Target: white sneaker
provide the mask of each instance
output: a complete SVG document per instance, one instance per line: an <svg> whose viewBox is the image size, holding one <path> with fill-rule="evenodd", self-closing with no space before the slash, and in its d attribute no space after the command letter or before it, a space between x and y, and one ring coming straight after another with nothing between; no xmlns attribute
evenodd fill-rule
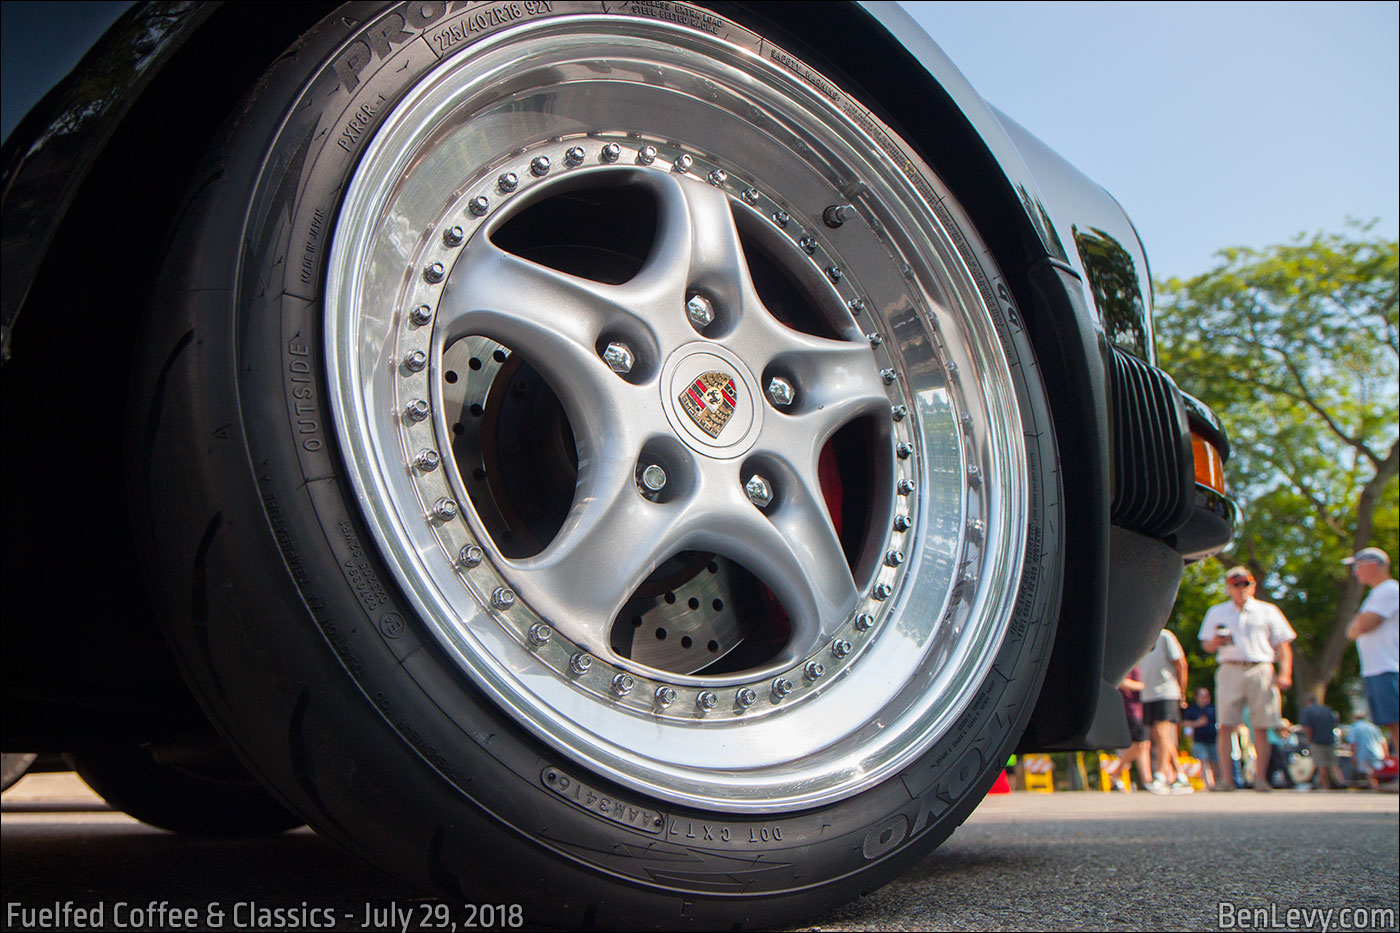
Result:
<svg viewBox="0 0 1400 933"><path fill-rule="evenodd" d="M1172 793L1166 783L1159 778L1154 780L1147 786L1147 790L1154 795L1166 795Z"/></svg>
<svg viewBox="0 0 1400 933"><path fill-rule="evenodd" d="M1179 778L1170 785L1170 793L1174 795L1182 795L1194 793L1194 789L1188 780Z"/></svg>

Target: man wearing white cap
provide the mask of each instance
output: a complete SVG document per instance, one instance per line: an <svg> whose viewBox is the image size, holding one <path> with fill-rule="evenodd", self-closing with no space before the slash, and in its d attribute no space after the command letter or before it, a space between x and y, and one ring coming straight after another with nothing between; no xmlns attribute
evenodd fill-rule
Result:
<svg viewBox="0 0 1400 933"><path fill-rule="evenodd" d="M1391 755L1400 747L1400 584L1390 576L1390 559L1386 552L1377 547L1366 547L1343 561L1362 584L1372 589L1347 629L1346 636L1356 642L1367 703L1374 723L1388 731Z"/></svg>

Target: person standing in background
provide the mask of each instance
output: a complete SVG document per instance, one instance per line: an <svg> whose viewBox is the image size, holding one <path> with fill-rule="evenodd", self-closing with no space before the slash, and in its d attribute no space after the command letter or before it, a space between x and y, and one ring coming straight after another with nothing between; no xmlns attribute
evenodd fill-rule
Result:
<svg viewBox="0 0 1400 933"><path fill-rule="evenodd" d="M1202 686L1195 691L1194 703L1183 712L1183 725L1192 739L1192 755L1202 763L1201 778L1207 789L1213 790L1216 785L1216 774L1219 758L1216 737L1216 711L1211 699L1211 690Z"/></svg>
<svg viewBox="0 0 1400 933"><path fill-rule="evenodd" d="M1390 574L1390 557L1381 548L1367 547L1342 562L1350 566L1357 579L1371 590L1356 616L1348 626L1346 636L1356 642L1367 703L1374 723L1387 731L1392 755L1400 749L1400 585Z"/></svg>
<svg viewBox="0 0 1400 933"><path fill-rule="evenodd" d="M1185 654L1174 634L1164 628L1159 634L1152 648L1139 663L1142 683L1143 721L1150 731L1154 769L1154 777L1149 791L1185 794L1193 791L1188 778L1178 770L1178 731L1188 670Z"/></svg>

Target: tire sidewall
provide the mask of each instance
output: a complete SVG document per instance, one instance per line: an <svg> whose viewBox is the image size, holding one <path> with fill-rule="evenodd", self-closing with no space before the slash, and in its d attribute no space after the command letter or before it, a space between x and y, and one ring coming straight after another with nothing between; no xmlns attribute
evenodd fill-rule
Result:
<svg viewBox="0 0 1400 933"><path fill-rule="evenodd" d="M662 926L776 922L838 902L881 884L949 834L983 797L1028 718L1050 652L1060 580L1059 481L1048 406L1020 319L991 259L950 197L933 203L951 229L965 232L961 248L993 315L1017 388L1029 464L1030 515L1021 592L995 663L960 717L932 748L895 778L838 804L792 814L756 816L677 807L609 784L529 736L488 701L442 651L399 593L359 514L354 490L341 468L327 396L321 297L336 208L363 149L396 101L439 61L434 43L454 55L524 17L598 11L596 3L419 4L348 7L324 21L269 71L215 147L164 273L143 377L150 403L141 414L149 445L137 468L139 489L149 503L146 535L173 645L204 706L259 776L316 828L412 883L458 898L530 897L527 921ZM671 3L670 13L748 34L708 13Z"/></svg>

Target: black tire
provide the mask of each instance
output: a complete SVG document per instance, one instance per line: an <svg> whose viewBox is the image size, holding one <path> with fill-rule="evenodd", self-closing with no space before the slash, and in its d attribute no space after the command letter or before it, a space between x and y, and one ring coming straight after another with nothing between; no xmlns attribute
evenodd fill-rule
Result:
<svg viewBox="0 0 1400 933"><path fill-rule="evenodd" d="M252 838L274 835L302 825L304 821L280 804L231 757L179 764L158 760L148 748L137 746L109 746L65 756L70 766L106 803L149 825L179 833L198 836L234 838Z"/></svg>
<svg viewBox="0 0 1400 933"><path fill-rule="evenodd" d="M327 257L350 182L389 114L438 64L419 35L432 33L459 62L511 24L498 6L414 4L389 10L353 4L322 22L269 69L212 149L177 229L150 316L134 429L145 442L133 467L153 583L178 660L206 711L257 775L315 828L381 868L440 896L479 903L522 904L525 923L609 928L735 927L789 922L882 885L949 835L982 799L1024 728L1049 659L1062 570L1058 458L1039 369L995 262L956 203L906 145L889 135L876 138L909 159L927 210L952 232L945 242L966 263L995 351L1005 355L1006 403L1020 421L1024 514L1009 534L1023 550L1022 570L994 600L1003 605L975 680L960 685L937 736L871 786L851 786L819 802L782 808L704 806L678 800L679 790L595 772L500 706L408 598L352 482L331 399L335 377L326 344ZM713 14L672 3L684 39L701 43L714 30L757 49L757 36ZM519 3L508 8L567 30L573 21L544 4ZM856 101L823 80L808 84L855 113ZM861 107L868 132L888 132ZM787 74L815 75L786 57ZM951 614L963 585L949 583Z"/></svg>

